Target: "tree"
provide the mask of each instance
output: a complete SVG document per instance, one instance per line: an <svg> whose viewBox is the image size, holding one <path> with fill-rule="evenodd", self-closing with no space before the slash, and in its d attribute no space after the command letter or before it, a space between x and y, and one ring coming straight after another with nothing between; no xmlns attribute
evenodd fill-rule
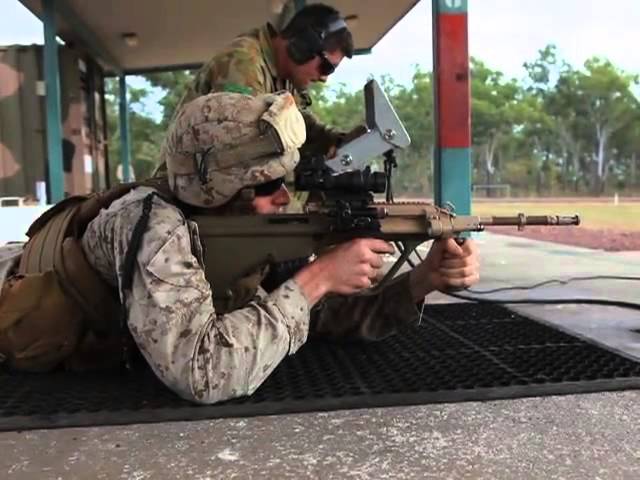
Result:
<svg viewBox="0 0 640 480"><path fill-rule="evenodd" d="M478 153L477 158L478 170L484 172L486 184L491 184L495 181L497 167L495 163L497 149L505 138L512 135L515 127L520 123L523 112L520 103L522 96L522 90L515 80L505 80L502 73L491 69L478 59L472 58L471 63L472 119L472 135L474 147Z"/></svg>
<svg viewBox="0 0 640 480"><path fill-rule="evenodd" d="M416 66L410 86L399 85L391 81L390 77L383 79L383 85L386 89L391 102L404 125L411 139L411 144L407 150L400 153L398 157L398 167L394 184L395 191L400 194L423 197L433 195L432 182L434 138L433 111L433 91L432 74Z"/></svg>
<svg viewBox="0 0 640 480"><path fill-rule="evenodd" d="M530 148L529 155L535 164L535 174L536 190L539 195L543 192L544 184L543 172L549 172L556 163L560 168L563 188L567 188L569 184L576 185L576 170L571 168L571 157L576 161L581 152L580 145L575 142L561 115L556 115L550 107L560 73L570 67L565 61L558 58L555 45L551 44L538 51L538 58L531 62L525 62L523 65L528 74L528 81L525 85L525 95L523 99L525 109L525 118L521 135ZM547 183L550 188L552 178L547 178Z"/></svg>
<svg viewBox="0 0 640 480"><path fill-rule="evenodd" d="M610 147L609 142L613 134L630 123L634 116L634 107L638 103L632 92L631 87L638 84L638 77L624 73L613 66L609 61L594 57L585 62L585 72L579 72L576 81L576 92L580 101L581 111L585 113L589 127L595 136L592 158L596 165L593 185L595 194L604 192L605 185L610 169L610 163L613 158L610 154Z"/></svg>
<svg viewBox="0 0 640 480"><path fill-rule="evenodd" d="M614 171L616 186L616 190L632 189L638 192L640 185L640 102L636 99L632 104L632 117L631 121L614 133L611 138L611 150L614 157Z"/></svg>
<svg viewBox="0 0 640 480"><path fill-rule="evenodd" d="M604 192L609 172L616 167L611 162L615 158L612 154L610 142L614 134L631 122L637 100L632 92L632 86L637 83L637 77L618 70L608 61L597 58L591 58L585 62L584 70L576 70L567 66L561 72L554 90L547 97L546 108L556 120L560 137L566 150L572 156L571 169L576 177L576 192L578 179L582 177L589 186L592 193L598 195Z"/></svg>
<svg viewBox="0 0 640 480"><path fill-rule="evenodd" d="M128 94L130 138L131 146L131 162L136 178L145 178L150 176L159 159L160 147L164 132L163 127L144 110L144 101L150 92L145 88L134 88L129 86L127 90ZM113 182L117 181L115 173L118 166L121 162L119 116L118 110L119 88L117 79L105 79L105 95L107 115L108 140L110 172L110 177Z"/></svg>
<svg viewBox="0 0 640 480"><path fill-rule="evenodd" d="M163 108L163 114L161 124L163 130L166 130L177 106L193 80L195 73L191 70L183 70L179 71L163 72L148 74L144 76L152 86L164 90L165 94L159 103Z"/></svg>

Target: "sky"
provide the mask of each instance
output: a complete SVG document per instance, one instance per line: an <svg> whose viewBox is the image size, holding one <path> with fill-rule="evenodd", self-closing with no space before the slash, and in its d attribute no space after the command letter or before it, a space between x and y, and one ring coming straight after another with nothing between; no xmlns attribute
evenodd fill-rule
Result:
<svg viewBox="0 0 640 480"><path fill-rule="evenodd" d="M469 36L470 54L482 60L492 68L502 71L506 76L518 79L524 78L525 74L522 63L536 59L538 50L551 43L556 44L560 56L575 67L581 66L587 58L596 55L608 58L618 67L630 73L640 73L640 33L640 0L469 0ZM422 0L373 49L373 54L358 56L345 61L331 78L328 85L336 86L343 83L351 90L361 89L368 77L389 74L399 83L409 83L416 64L427 71L432 67L431 24L431 1ZM26 44L43 42L42 24L16 0L0 0L3 6L0 22L0 45L19 43ZM155 98L151 98L147 109L153 113ZM140 79L131 79L131 84L140 85ZM357 36L357 26L352 32Z"/></svg>
<svg viewBox="0 0 640 480"><path fill-rule="evenodd" d="M577 68L588 58L595 55L607 57L617 66L631 73L640 73L640 0L469 0L469 44L470 54L482 60L491 67L503 71L507 77L519 79L526 76L522 64L537 57L537 52L550 42L557 45L560 56ZM331 79L331 82L363 84L370 72L376 75L390 72L399 83L409 82L415 64L429 70L432 65L431 1L422 1L374 47L372 55L359 57L346 62Z"/></svg>

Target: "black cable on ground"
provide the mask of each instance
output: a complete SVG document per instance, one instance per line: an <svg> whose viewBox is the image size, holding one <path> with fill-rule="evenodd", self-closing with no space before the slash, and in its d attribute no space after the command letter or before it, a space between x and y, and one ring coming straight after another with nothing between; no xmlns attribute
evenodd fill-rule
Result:
<svg viewBox="0 0 640 480"><path fill-rule="evenodd" d="M572 277L564 280L558 279L554 279L545 281L528 286L520 286L504 287L486 290L467 289L467 291L474 294L488 294L506 291L521 290L530 290L554 283L565 285L569 283L577 281L600 280L612 280L635 281L640 281L640 277L630 276L603 276L600 275L596 276Z"/></svg>
<svg viewBox="0 0 640 480"><path fill-rule="evenodd" d="M576 298L546 300L538 299L490 299L474 296L450 292L446 292L446 295L460 299L480 303L504 305L515 304L547 304L551 305L568 304L590 304L619 307L636 310L640 310L640 304L631 302L602 299Z"/></svg>

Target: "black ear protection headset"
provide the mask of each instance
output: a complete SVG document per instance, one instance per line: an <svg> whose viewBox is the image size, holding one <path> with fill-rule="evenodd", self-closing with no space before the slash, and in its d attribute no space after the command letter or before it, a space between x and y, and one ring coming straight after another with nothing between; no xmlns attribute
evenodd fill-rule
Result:
<svg viewBox="0 0 640 480"><path fill-rule="evenodd" d="M348 28L346 23L343 18L336 16L329 19L326 29L320 30L308 27L296 33L288 39L287 52L292 61L299 65L305 64L323 52L324 48L324 40L327 35L340 30Z"/></svg>

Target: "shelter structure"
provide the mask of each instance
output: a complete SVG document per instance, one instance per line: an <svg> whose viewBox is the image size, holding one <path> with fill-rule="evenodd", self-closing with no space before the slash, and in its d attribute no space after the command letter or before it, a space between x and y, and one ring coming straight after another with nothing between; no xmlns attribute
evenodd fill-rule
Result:
<svg viewBox="0 0 640 480"><path fill-rule="evenodd" d="M123 179L128 180L130 156L130 142L126 85L126 75L197 67L210 58L213 52L239 33L279 15L289 1L297 10L305 5L305 0L219 0L192 0L179 2L172 0L112 0L108 2L89 2L82 0L19 0L43 22L45 37L43 60L46 89L46 107L48 179L51 203L63 198L63 165L60 72L57 37L73 48L90 56L106 75L118 76L120 88L119 117ZM470 213L470 107L467 20L467 0L433 0L433 42L435 83L437 144L434 160L436 202L454 204L458 213ZM421 0L371 0L364 2L357 0L326 0L350 19L357 53L368 54L386 33Z"/></svg>

